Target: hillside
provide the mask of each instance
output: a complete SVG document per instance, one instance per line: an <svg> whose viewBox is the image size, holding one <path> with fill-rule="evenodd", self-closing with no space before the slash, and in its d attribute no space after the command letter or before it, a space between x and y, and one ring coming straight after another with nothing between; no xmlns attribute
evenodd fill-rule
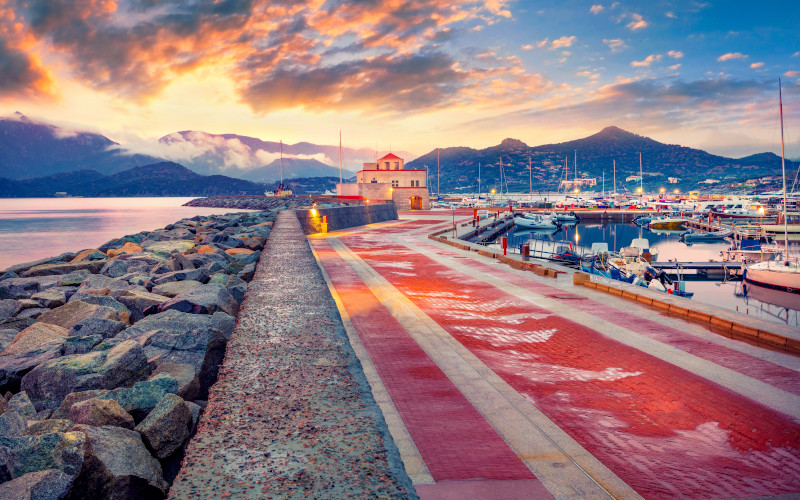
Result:
<svg viewBox="0 0 800 500"><path fill-rule="evenodd" d="M86 170L56 174L36 179L18 180L0 178L0 197L12 198L31 197L53 197L56 192L65 192L72 196L99 197L132 196L201 196L224 195L263 195L266 185L224 176L201 176L176 163L162 162L134 168L108 176L93 170Z"/></svg>
<svg viewBox="0 0 800 500"><path fill-rule="evenodd" d="M730 183L781 173L780 157L770 153L762 153L738 159L713 155L701 150L675 145L669 145L613 127L608 127L597 133L585 138L557 144L549 144L532 147L516 139L505 139L501 144L480 150L464 147L443 148L439 150L440 187L442 192L472 192L477 190L479 165L482 190L499 189L501 163L511 191L526 192L531 182L535 191L557 190L561 179L574 179L576 157L578 178L596 178L598 190L602 189L602 179L605 171L606 189L613 190L614 161L616 165L617 189L635 190L639 185L638 180L625 182L626 177L639 175L639 153L642 159L643 185L649 192L663 187L685 189L696 189L701 181L711 178ZM423 168L427 165L432 176L436 174L437 151L434 150L406 164L410 168ZM787 172L797 171L797 164L787 160ZM668 184L668 177L680 178L678 184ZM430 183L435 192L436 179L432 177ZM531 173L527 170L530 161Z"/></svg>
<svg viewBox="0 0 800 500"><path fill-rule="evenodd" d="M28 179L61 173L83 170L94 170L106 175L116 173L134 167L153 163L160 160L146 155L130 154L119 148L118 144L99 134L66 131L53 125L34 122L18 112L12 119L0 119L0 171L4 177L12 179Z"/></svg>

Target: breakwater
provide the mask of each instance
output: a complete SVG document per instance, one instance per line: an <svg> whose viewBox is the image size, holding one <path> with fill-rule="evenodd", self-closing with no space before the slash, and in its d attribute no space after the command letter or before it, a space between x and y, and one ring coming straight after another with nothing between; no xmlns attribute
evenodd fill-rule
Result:
<svg viewBox="0 0 800 500"><path fill-rule="evenodd" d="M279 208L271 211L189 218L157 230L124 236L94 248L10 267L0 275L0 398L0 498L24 498L33 490L48 490L56 498L164 498L178 470L186 444L195 431L236 323L236 317Z"/></svg>
<svg viewBox="0 0 800 500"><path fill-rule="evenodd" d="M257 210L296 209L310 206L315 202L308 196L303 197L299 196L285 197L249 196L212 196L205 198L198 198L185 203L184 206L216 208L248 209Z"/></svg>
<svg viewBox="0 0 800 500"><path fill-rule="evenodd" d="M334 498L357 497L382 498L412 497L416 496L356 357L350 345L337 308L295 213L287 211L280 213L249 288L217 382L210 391L208 405L197 434L188 447L183 467L170 492L170 498Z"/></svg>
<svg viewBox="0 0 800 500"><path fill-rule="evenodd" d="M312 209L296 210L297 216L305 233L310 234L323 232L323 222L327 220L327 231L335 231L343 229L398 219L397 211L394 203L379 204L337 207L321 207Z"/></svg>

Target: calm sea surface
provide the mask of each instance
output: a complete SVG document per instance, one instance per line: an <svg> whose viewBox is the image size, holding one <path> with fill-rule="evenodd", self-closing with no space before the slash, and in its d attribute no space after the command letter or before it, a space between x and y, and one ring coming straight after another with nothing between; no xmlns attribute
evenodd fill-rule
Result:
<svg viewBox="0 0 800 500"><path fill-rule="evenodd" d="M80 198L0 199L0 270L16 264L99 246L109 240L138 232L157 229L184 218L195 216L246 211L238 209L187 207L180 206L193 198L162 197L158 198Z"/></svg>

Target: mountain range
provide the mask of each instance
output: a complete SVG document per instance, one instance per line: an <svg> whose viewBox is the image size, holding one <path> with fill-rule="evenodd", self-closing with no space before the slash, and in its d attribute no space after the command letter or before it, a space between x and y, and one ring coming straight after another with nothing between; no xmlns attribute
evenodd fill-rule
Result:
<svg viewBox="0 0 800 500"><path fill-rule="evenodd" d="M178 164L170 162L161 162L149 165L137 167L110 175L106 175L93 170L83 170L58 174L34 179L15 180L0 178L0 197L8 198L29 197L52 197L55 193L64 192L71 196L97 197L120 196L180 196L247 195L263 195L266 185L219 175L205 176L197 174Z"/></svg>
<svg viewBox="0 0 800 500"><path fill-rule="evenodd" d="M527 192L531 183L537 191L557 190L561 181L575 178L595 178L599 191L605 177L605 188L612 189L615 161L617 189L635 190L639 181L624 179L638 176L640 153L645 190L661 187L695 189L708 179L720 181L720 187L750 179L781 174L780 158L772 153L761 153L737 159L710 154L702 150L663 143L611 126L593 135L564 143L530 146L516 139L505 139L498 145L482 149L463 147L441 148L409 161L412 156L405 152L395 152L406 159L407 168L429 168L431 191L436 192L438 155L438 189L444 192L472 192L477 190L480 175L482 192L500 188L501 164L504 184L510 191ZM10 180L24 180L75 172L75 176L54 177L60 182L76 182L82 175L79 171L93 171L89 176L111 176L131 168L173 161L200 175L222 175L228 178L267 184L283 179L322 178L339 180L339 147L308 143L286 144L233 134L213 134L197 131L183 131L167 135L147 147L147 154L132 152L100 134L66 130L51 124L35 122L18 113L12 117L0 120L0 176ZM346 168L340 173L346 181L366 161L373 161L377 153L370 149L343 148ZM224 185L238 192L262 189L225 181ZM786 171L793 176L799 163L787 160ZM668 178L678 178L678 183L668 183ZM21 183L19 189L34 189ZM327 180L320 184L327 186L333 181ZM52 191L70 191L63 187Z"/></svg>
<svg viewBox="0 0 800 500"><path fill-rule="evenodd" d="M664 144L649 138L637 135L612 126L586 138L560 143L532 147L516 139L505 139L499 145L479 150L466 147L441 148L438 152L439 185L442 192L476 191L480 169L481 191L500 190L501 162L504 180L510 191L527 192L531 183L535 190L557 190L560 181L577 178L595 178L599 191L605 174L606 190L612 189L615 168L618 191L625 185L630 192L640 185L638 179L625 182L626 178L639 175L641 154L643 184L647 192L664 185L670 188L695 189L703 180L712 179L727 185L749 179L781 174L781 157L771 153L762 153L736 159L710 154L701 150L675 145ZM407 168L428 168L431 175L429 186L436 192L437 149L405 164ZM787 159L786 166L787 174L797 171L798 164ZM669 184L669 177L680 179L677 183Z"/></svg>

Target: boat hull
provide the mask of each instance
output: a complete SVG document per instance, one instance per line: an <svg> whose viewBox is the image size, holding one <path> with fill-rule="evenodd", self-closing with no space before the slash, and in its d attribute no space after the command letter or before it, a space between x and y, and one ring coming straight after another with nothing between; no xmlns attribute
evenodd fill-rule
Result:
<svg viewBox="0 0 800 500"><path fill-rule="evenodd" d="M782 290L796 294L800 294L800 269L796 266L789 266L785 273L781 269L784 265L779 261L770 261L749 267L745 270L744 277L746 282L773 289Z"/></svg>

